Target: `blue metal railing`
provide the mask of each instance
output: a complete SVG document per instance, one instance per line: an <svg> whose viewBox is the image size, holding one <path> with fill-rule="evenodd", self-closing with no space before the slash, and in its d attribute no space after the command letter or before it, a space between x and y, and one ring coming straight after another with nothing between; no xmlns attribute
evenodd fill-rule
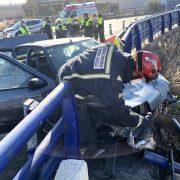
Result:
<svg viewBox="0 0 180 180"><path fill-rule="evenodd" d="M77 115L76 105L73 93L68 82L63 82L55 89L38 105L34 111L33 111L20 122L0 143L0 173L4 170L9 163L17 154L27 143L30 138L34 135L41 126L52 114L57 108L62 108L62 116L57 123L40 144L37 148L33 156L30 157L26 163L21 169L16 176L15 179L32 179L37 173L42 166L47 162L49 157L52 152L57 144L61 142L62 138L64 145L63 150L58 153L67 153L63 156L69 157L73 157L72 156L77 158L78 154L79 146L78 122ZM51 163L51 164L53 168L53 163ZM52 156L49 158L54 158Z"/></svg>
<svg viewBox="0 0 180 180"><path fill-rule="evenodd" d="M151 42L152 42L155 34L161 32L159 33L163 34L165 33L165 29L172 30L173 26L175 25L180 26L180 10L176 10L174 11L168 12L161 14L149 17L138 21L132 24L126 31L126 32L122 38L122 41L124 44L123 50L128 53L130 53L132 49L136 48L137 51L142 49L142 45L141 47L142 42L143 42L148 39L150 43Z"/></svg>

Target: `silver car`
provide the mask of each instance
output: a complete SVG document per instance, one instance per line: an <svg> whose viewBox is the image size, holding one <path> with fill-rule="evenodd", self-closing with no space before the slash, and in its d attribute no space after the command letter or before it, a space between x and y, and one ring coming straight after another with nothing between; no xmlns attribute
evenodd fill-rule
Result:
<svg viewBox="0 0 180 180"><path fill-rule="evenodd" d="M26 26L27 26L31 34L41 33L40 32L42 31L43 25L43 20L39 19L32 19L28 20L23 20L26 22ZM21 21L19 21L12 26L13 27L7 28L3 31L3 38L8 38L17 36L19 30L21 26Z"/></svg>

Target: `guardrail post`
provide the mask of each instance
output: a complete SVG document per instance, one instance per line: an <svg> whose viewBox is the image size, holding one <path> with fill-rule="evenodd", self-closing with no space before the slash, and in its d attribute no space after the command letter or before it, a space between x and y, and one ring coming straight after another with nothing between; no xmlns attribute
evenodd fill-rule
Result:
<svg viewBox="0 0 180 180"><path fill-rule="evenodd" d="M64 143L65 147L64 147L67 154L67 158L72 158L69 156L72 156L74 158L78 158L79 154L79 131L78 120L77 109L75 101L75 98L72 91L71 89L70 93L67 98L66 97L62 103L62 107L63 117L66 117L65 124L65 128L67 132L64 136Z"/></svg>
<svg viewBox="0 0 180 180"><path fill-rule="evenodd" d="M122 22L123 30L125 30L125 21Z"/></svg>
<svg viewBox="0 0 180 180"><path fill-rule="evenodd" d="M113 34L112 31L112 24L110 22L109 27L109 34L112 35Z"/></svg>
<svg viewBox="0 0 180 180"><path fill-rule="evenodd" d="M149 39L148 37L149 42L152 42L153 40L153 30L152 23L151 19L148 20L149 30Z"/></svg>
<svg viewBox="0 0 180 180"><path fill-rule="evenodd" d="M137 52L138 51L142 49L141 42L141 36L138 25L135 25L136 39L137 37L136 48Z"/></svg>
<svg viewBox="0 0 180 180"><path fill-rule="evenodd" d="M167 29L172 30L173 21L172 18L172 13L169 13L169 17L170 19L169 24L169 28Z"/></svg>
<svg viewBox="0 0 180 180"><path fill-rule="evenodd" d="M165 18L163 14L161 17L162 24L161 22L161 34L165 34Z"/></svg>
<svg viewBox="0 0 180 180"><path fill-rule="evenodd" d="M133 44L132 39L132 30L124 40L122 39L125 45L124 50L125 52L130 53L131 53L132 48Z"/></svg>

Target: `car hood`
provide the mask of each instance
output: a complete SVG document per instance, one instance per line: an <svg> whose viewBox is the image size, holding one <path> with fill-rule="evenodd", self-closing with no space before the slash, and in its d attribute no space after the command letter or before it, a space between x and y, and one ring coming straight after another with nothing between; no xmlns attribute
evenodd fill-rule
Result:
<svg viewBox="0 0 180 180"><path fill-rule="evenodd" d="M151 110L155 110L157 108L166 100L168 92L170 91L169 86L169 82L160 74L159 74L157 79L155 79L147 83L143 80L138 81L140 82L136 82L129 84L124 84L125 87L123 91L123 96L125 100L125 104L130 107L133 108L143 104L147 102L151 109Z"/></svg>
<svg viewBox="0 0 180 180"><path fill-rule="evenodd" d="M9 27L11 28L7 28L2 32L7 32L17 30L14 28Z"/></svg>

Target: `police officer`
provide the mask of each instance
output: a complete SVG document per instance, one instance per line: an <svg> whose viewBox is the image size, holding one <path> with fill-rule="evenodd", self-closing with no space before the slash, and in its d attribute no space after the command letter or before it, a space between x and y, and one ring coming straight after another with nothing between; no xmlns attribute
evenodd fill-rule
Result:
<svg viewBox="0 0 180 180"><path fill-rule="evenodd" d="M73 21L72 25L70 29L70 33L71 37L78 37L82 36L80 23L79 23L78 19L75 18Z"/></svg>
<svg viewBox="0 0 180 180"><path fill-rule="evenodd" d="M94 144L97 144L96 133L92 131L95 127L96 121L101 124L108 124L114 126L128 127L132 127L133 129L131 133L133 137L137 136L141 131L148 123L148 118L145 118L137 114L132 111L126 106L124 101L123 96L124 83L128 83L132 78L135 71L135 67L134 59L130 56L125 56L119 51L118 51L114 45L102 45L102 46L86 51L82 54L68 61L60 70L58 75L60 81L65 80L70 81L73 89L74 93L86 101L88 101L89 95L93 95L100 103L103 107L105 112L108 114L108 118L104 118L103 113L100 113L99 118L91 119L91 113L86 112L83 119L79 117L80 123L80 135L83 138L82 143L85 143L86 139L88 141L89 151L94 153ZM89 117L90 125L88 130L82 131L89 125L81 125L81 124L85 124ZM101 108L96 108L96 112L101 112Z"/></svg>
<svg viewBox="0 0 180 180"><path fill-rule="evenodd" d="M66 25L69 35L70 33L71 28L73 21L73 16L71 14L71 16L67 18Z"/></svg>
<svg viewBox="0 0 180 180"><path fill-rule="evenodd" d="M59 19L57 22L57 24L55 28L56 37L57 39L62 38L66 38L67 29L66 26L63 25Z"/></svg>
<svg viewBox="0 0 180 180"><path fill-rule="evenodd" d="M16 34L16 36L21 35L26 35L31 34L29 31L27 25L26 27L26 22L22 20L21 22L21 26L19 30Z"/></svg>
<svg viewBox="0 0 180 180"><path fill-rule="evenodd" d="M93 38L93 23L91 19L90 19L88 14L86 13L83 14L83 20L84 18L82 28L84 32L84 36L86 37L90 37Z"/></svg>
<svg viewBox="0 0 180 180"><path fill-rule="evenodd" d="M104 28L104 20L102 16L102 14L98 14L98 20L97 25L98 31L100 42L104 42L105 41Z"/></svg>
<svg viewBox="0 0 180 180"><path fill-rule="evenodd" d="M93 16L93 33L94 39L98 40L98 29L97 27L98 23L97 25L98 21L97 16L95 13Z"/></svg>
<svg viewBox="0 0 180 180"><path fill-rule="evenodd" d="M45 20L46 21L44 26L43 29L43 33L46 33L47 34L49 39L53 39L53 34L51 21L47 16Z"/></svg>

